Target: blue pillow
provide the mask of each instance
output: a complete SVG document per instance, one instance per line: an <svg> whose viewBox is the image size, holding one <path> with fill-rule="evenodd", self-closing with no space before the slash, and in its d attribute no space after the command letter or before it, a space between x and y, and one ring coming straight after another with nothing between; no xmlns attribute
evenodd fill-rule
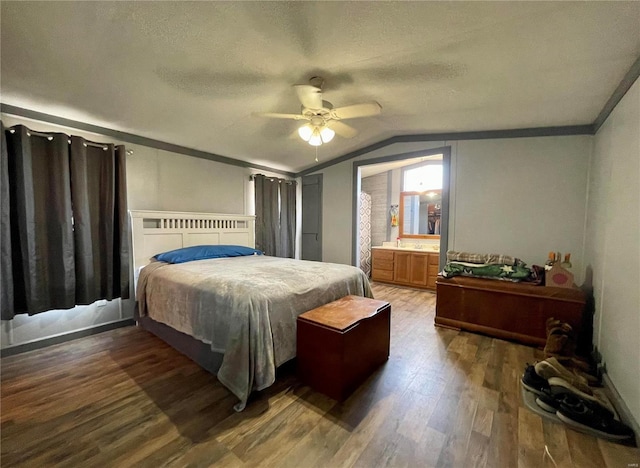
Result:
<svg viewBox="0 0 640 468"><path fill-rule="evenodd" d="M169 263L181 263L198 260L215 258L243 256L258 255L263 255L262 251L249 247L234 245L202 245L198 246L193 246L174 250L158 254L153 257L158 260Z"/></svg>

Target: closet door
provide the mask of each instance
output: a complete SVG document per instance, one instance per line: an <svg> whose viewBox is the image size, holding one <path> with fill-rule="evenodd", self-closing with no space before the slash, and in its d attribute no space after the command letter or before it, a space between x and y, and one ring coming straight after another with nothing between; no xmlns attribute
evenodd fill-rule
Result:
<svg viewBox="0 0 640 468"><path fill-rule="evenodd" d="M301 258L304 260L322 261L322 174L304 176L302 179L302 235Z"/></svg>

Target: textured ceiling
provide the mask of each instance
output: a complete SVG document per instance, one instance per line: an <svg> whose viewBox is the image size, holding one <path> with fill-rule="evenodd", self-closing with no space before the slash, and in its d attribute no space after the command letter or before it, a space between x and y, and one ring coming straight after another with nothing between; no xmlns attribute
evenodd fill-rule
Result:
<svg viewBox="0 0 640 468"><path fill-rule="evenodd" d="M291 135L298 122L252 117L254 111L297 113L301 108L291 84L304 84L314 75L325 77L324 98L337 107L376 99L383 107L381 116L347 121L360 132L352 139L337 138L318 149L322 162L395 135L590 124L640 53L640 2L174 2L1 2L1 90L4 103L294 172L314 165L314 148Z"/></svg>

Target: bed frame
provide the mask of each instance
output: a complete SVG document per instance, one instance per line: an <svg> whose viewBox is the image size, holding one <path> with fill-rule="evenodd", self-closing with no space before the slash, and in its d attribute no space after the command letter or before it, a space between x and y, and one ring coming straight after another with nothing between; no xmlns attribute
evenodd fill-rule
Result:
<svg viewBox="0 0 640 468"><path fill-rule="evenodd" d="M255 216L209 213L148 211L132 210L130 214L132 230L132 243L134 270L136 277L139 268L148 264L153 256L159 253L184 247L207 244L212 245L228 244L255 247ZM221 366L223 354L212 352L209 345L162 323L157 322L149 317L140 317L136 306L135 317L138 325L154 334L210 372L215 374ZM137 277L134 283L137 287Z"/></svg>
<svg viewBox="0 0 640 468"><path fill-rule="evenodd" d="M149 263L151 257L159 253L179 248L205 244L210 245L228 244L255 247L255 216L227 214L153 211L132 211L130 213L132 230L134 270Z"/></svg>

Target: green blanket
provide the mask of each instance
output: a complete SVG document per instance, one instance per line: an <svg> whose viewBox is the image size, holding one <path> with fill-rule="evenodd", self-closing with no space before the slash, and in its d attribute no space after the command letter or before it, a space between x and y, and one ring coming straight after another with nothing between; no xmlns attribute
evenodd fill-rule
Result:
<svg viewBox="0 0 640 468"><path fill-rule="evenodd" d="M495 264L476 264L461 262L449 262L444 267L443 274L445 277L462 276L469 276L489 278L500 279L514 281L521 281L526 279L531 275L531 270L525 266L519 265Z"/></svg>

